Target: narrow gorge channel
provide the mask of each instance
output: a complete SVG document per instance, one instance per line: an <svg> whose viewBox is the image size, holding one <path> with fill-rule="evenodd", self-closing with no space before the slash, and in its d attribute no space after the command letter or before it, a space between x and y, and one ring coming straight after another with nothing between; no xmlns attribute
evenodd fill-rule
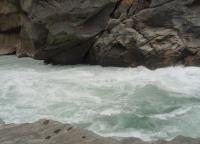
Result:
<svg viewBox="0 0 200 144"><path fill-rule="evenodd" d="M82 65L66 66L60 66L44 65L43 62L26 58L18 59L14 56L0 56L0 119L7 123L16 123L33 122L45 118L51 119L62 122L76 125L82 128L85 128L103 136L124 137L138 137L144 140L171 139L179 135L197 138L200 136L200 69L199 67L185 67L181 66L162 68L155 70L150 70L144 67L130 68L124 68L93 66Z"/></svg>

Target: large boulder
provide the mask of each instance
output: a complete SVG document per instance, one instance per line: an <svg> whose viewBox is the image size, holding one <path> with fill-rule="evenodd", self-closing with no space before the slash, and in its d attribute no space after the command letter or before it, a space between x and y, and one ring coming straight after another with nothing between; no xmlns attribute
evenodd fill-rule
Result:
<svg viewBox="0 0 200 144"><path fill-rule="evenodd" d="M29 41L34 49L41 50L35 54L37 59L38 55L48 62L59 64L73 64L82 63L88 51L91 47L94 42L96 35L102 31L106 26L110 14L113 9L116 2L109 0L100 0L96 1L92 0L84 0L86 1L78 0L51 0L47 1L43 0L20 0L21 9L26 12L26 20L23 20L23 25L22 30L23 32L22 37L29 39Z"/></svg>
<svg viewBox="0 0 200 144"><path fill-rule="evenodd" d="M3 36L5 32L7 40L7 33L12 34L19 34L20 43L19 47L14 46L17 44L9 42L11 40L0 42L1 49L1 54L9 54L15 52L18 57L24 57L26 56L38 59L43 59L46 63L63 64L75 64L84 62L89 50L93 44L97 35L106 27L108 19L110 18L110 14L113 10L117 0L100 0L96 1L92 0L68 0L70 1L62 0L2 0L0 3L0 32ZM8 39L13 39L12 36Z"/></svg>
<svg viewBox="0 0 200 144"><path fill-rule="evenodd" d="M200 4L199 0L174 0L170 1L166 0L152 0L150 4L144 2L140 9L135 8L137 11L129 13L124 19L116 18L112 19L114 20L110 20L111 27L98 39L94 46L91 50L88 58L88 62L92 64L98 64L106 66L135 66L142 65L146 66L150 68L154 68L173 65L179 64L192 65L200 65L200 19L199 15L200 11Z"/></svg>

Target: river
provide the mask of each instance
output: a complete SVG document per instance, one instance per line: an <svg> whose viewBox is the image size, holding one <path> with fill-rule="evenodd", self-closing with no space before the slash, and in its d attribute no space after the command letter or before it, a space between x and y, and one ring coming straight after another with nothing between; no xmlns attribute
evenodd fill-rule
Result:
<svg viewBox="0 0 200 144"><path fill-rule="evenodd" d="M133 136L141 138L145 140L160 139L158 138L171 139L178 135L190 136L195 138L200 136L200 68L196 67L185 67L181 66L164 68L158 69L153 71L143 67L131 68L121 68L94 66L79 65L73 66L58 66L46 65L41 61L33 60L29 58L24 58L18 59L14 56L0 56L0 118L7 123L17 123L32 122L41 119L47 118L73 124L93 131L104 136L129 137Z"/></svg>

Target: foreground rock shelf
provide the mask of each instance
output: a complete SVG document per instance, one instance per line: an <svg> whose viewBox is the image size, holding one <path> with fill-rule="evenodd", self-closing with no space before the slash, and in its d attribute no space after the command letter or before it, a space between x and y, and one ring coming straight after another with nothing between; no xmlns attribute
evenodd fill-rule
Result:
<svg viewBox="0 0 200 144"><path fill-rule="evenodd" d="M55 121L47 120L41 120L34 123L20 124L11 124L7 125L1 124L0 127L0 143L3 144L200 144L200 139L195 139L183 137L180 136L171 141L165 141L161 140L152 142L145 142L139 139L135 138L126 138L120 141L116 140L112 138L107 138L99 136L96 134L87 130L81 129L68 124L63 124Z"/></svg>

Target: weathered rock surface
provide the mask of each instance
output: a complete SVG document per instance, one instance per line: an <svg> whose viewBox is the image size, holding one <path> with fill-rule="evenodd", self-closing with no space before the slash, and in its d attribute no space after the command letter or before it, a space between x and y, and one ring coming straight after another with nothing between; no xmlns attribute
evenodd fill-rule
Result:
<svg viewBox="0 0 200 144"><path fill-rule="evenodd" d="M17 47L21 46L20 45L20 39L18 34L14 34L15 33L11 34L0 34L0 55L8 54L12 54L16 52Z"/></svg>
<svg viewBox="0 0 200 144"><path fill-rule="evenodd" d="M194 139L183 137L178 137L171 141L170 142L166 141L145 142L139 139L135 138L127 138L123 140L119 141L112 138L107 138L99 136L89 131L74 127L68 124L63 124L58 122L47 120L40 120L40 121L30 124L18 124L0 125L0 143L3 144L198 144L200 143L200 139Z"/></svg>
<svg viewBox="0 0 200 144"><path fill-rule="evenodd" d="M82 63L86 54L91 47L94 42L96 35L104 29L106 25L115 2L108 0L100 0L96 1L92 0L65 0L33 1L21 0L21 7L27 14L26 22L24 22L24 26L22 30L26 32L25 33L30 39L34 48L42 49L47 63L50 62L58 64L73 64Z"/></svg>
<svg viewBox="0 0 200 144"><path fill-rule="evenodd" d="M18 57L29 56L38 59L43 59L49 62L59 64L75 64L83 62L87 53L91 47L95 40L96 35L102 31L105 28L111 12L114 7L116 2L112 0L100 0L96 1L92 0L47 0L3 0L1 5L0 16L0 31L2 34L7 33L15 33L20 34L20 47L15 48L15 42L14 44L9 41L13 37L11 36L2 39L10 39L8 40L0 41L1 51L2 54L7 54L11 53L10 46L14 47L11 51L15 51ZM20 26L20 30L16 32L16 31Z"/></svg>
<svg viewBox="0 0 200 144"><path fill-rule="evenodd" d="M139 65L143 65L152 68L174 65L179 64L200 66L200 1L198 0L83 0L0 0L0 54L11 54L15 53L19 57L27 56L43 60L47 63L60 64L78 64L82 63L93 64L97 64L105 66L126 66L134 67Z"/></svg>
<svg viewBox="0 0 200 144"><path fill-rule="evenodd" d="M12 0L1 0L0 3L0 55L7 54L12 54L16 52L17 47L21 46L20 45L20 35L19 35L21 23L20 19L19 12L16 1Z"/></svg>
<svg viewBox="0 0 200 144"><path fill-rule="evenodd" d="M146 66L150 68L154 68L173 65L179 64L192 65L199 65L200 61L199 52L200 54L200 10L200 4L199 0L156 0L152 0L148 7L147 3L143 8L134 14L131 12L127 13L126 19L114 19L110 20L110 24L112 27L105 31L103 35L99 38L90 52L89 60L91 63L103 65L108 66L112 65L119 66L135 66L142 65Z"/></svg>

